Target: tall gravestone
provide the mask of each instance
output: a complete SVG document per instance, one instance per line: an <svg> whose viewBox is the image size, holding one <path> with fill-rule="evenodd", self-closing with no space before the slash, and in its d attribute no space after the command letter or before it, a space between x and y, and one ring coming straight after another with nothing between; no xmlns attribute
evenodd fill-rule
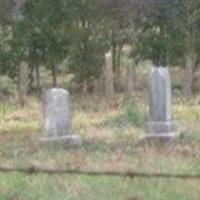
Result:
<svg viewBox="0 0 200 200"><path fill-rule="evenodd" d="M169 73L169 71L167 67L153 67L150 74L149 81L149 119L147 123L147 136L152 137L168 137L166 138L174 137L176 134L173 132L174 124L172 121L171 106L171 83Z"/></svg>
<svg viewBox="0 0 200 200"><path fill-rule="evenodd" d="M72 123L70 107L69 96L69 92L61 88L54 88L48 90L45 95L44 104L44 114L45 130L45 134L46 134L44 138L42 138L42 142L57 144L65 146L70 145L80 145L81 143L81 139L79 135L74 134L73 130L72 129Z"/></svg>
<svg viewBox="0 0 200 200"><path fill-rule="evenodd" d="M114 76L112 66L112 56L110 52L109 52L105 54L105 60L104 73L104 77L105 81L104 84L105 88L106 96L111 97L113 97L114 93Z"/></svg>

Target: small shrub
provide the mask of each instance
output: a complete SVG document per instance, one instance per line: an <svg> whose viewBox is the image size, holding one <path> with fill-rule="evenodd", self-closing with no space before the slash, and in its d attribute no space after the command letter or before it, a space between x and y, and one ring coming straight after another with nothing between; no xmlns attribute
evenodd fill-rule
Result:
<svg viewBox="0 0 200 200"><path fill-rule="evenodd" d="M12 80L7 76L1 76L0 79L0 93L4 95L12 95L14 92L15 88Z"/></svg>
<svg viewBox="0 0 200 200"><path fill-rule="evenodd" d="M109 118L104 121L104 125L107 125L113 127L126 127L128 123L136 127L143 127L145 122L146 116L142 110L144 109L139 108L138 104L136 104L135 99L134 101L133 97L129 97L125 99L122 105L122 107L120 113L117 115Z"/></svg>
<svg viewBox="0 0 200 200"><path fill-rule="evenodd" d="M7 115L8 114L16 110L16 106L8 101L6 102L1 102L0 100L0 120L1 122L4 122L2 121L1 120L4 120L4 119ZM3 128L3 124L1 124L1 128ZM7 124L6 125L7 127Z"/></svg>
<svg viewBox="0 0 200 200"><path fill-rule="evenodd" d="M135 126L140 127L144 125L145 120L145 116L144 114L138 106L133 98L129 98L125 100L122 108L122 114L123 118L124 118L130 123Z"/></svg>

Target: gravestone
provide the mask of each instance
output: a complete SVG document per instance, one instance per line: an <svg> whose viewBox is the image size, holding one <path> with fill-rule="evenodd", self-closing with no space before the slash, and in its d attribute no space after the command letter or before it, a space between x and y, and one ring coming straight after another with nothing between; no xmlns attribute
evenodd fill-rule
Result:
<svg viewBox="0 0 200 200"><path fill-rule="evenodd" d="M65 90L61 88L52 88L47 91L45 95L44 104L44 115L45 131L46 137L42 138L42 142L63 146L74 145L81 145L81 139L79 135L74 134L72 127L72 121L70 108L69 95L68 91Z"/></svg>
<svg viewBox="0 0 200 200"><path fill-rule="evenodd" d="M174 127L174 123L172 122L171 105L171 83L169 73L169 71L167 67L153 67L150 74L149 83L149 119L147 123L147 137L165 137L169 138L177 135L173 132Z"/></svg>
<svg viewBox="0 0 200 200"><path fill-rule="evenodd" d="M113 97L114 93L114 76L112 66L112 56L110 52L109 52L105 54L105 58L104 73L104 80L105 80L104 84L106 95L107 96L110 98L111 97Z"/></svg>

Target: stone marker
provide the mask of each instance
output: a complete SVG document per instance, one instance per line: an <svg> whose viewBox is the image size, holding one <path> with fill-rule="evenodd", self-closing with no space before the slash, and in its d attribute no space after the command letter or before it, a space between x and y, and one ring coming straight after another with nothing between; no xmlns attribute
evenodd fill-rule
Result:
<svg viewBox="0 0 200 200"><path fill-rule="evenodd" d="M44 142L52 144L57 144L62 146L75 145L81 145L81 139L79 135L74 134L73 130L72 129L72 122L70 108L69 95L68 91L65 90L61 88L53 88L49 90L48 90L45 95L44 106L44 111L45 129L46 137L42 138L42 142Z"/></svg>
<svg viewBox="0 0 200 200"><path fill-rule="evenodd" d="M113 97L114 93L114 76L112 66L112 54L109 52L105 54L105 58L104 73L104 77L105 81L104 83L106 95L107 96L110 98L111 97Z"/></svg>
<svg viewBox="0 0 200 200"><path fill-rule="evenodd" d="M149 120L147 123L147 137L165 137L169 138L177 135L173 132L174 124L172 123L171 106L171 83L169 73L169 71L167 67L153 67L150 74L149 83Z"/></svg>

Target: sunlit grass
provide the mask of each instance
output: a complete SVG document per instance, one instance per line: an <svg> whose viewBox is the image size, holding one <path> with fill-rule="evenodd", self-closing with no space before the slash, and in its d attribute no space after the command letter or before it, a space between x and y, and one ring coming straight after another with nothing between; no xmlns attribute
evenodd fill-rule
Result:
<svg viewBox="0 0 200 200"><path fill-rule="evenodd" d="M173 116L180 124L185 136L169 144L158 144L141 145L137 143L141 135L144 135L145 118L147 108L142 102L136 99L134 106L129 101L123 104L124 100L123 96L118 96L113 101L109 102L102 98L94 96L76 98L72 97L73 119L73 125L75 132L81 135L84 141L80 148L72 149L52 149L39 143L39 138L42 137L42 109L39 100L32 98L28 99L27 105L23 108L16 106L9 102L2 105L3 109L1 113L0 152L0 157L1 165L16 166L24 166L33 165L41 167L54 168L71 168L93 170L129 171L128 170L147 172L180 173L200 174L199 131L200 125L200 107L197 101L187 104L182 102L178 102L173 105ZM197 200L200 195L200 191L198 188L199 182L193 180L189 181L156 179L145 180L136 178L132 180L128 178L75 176L64 175L58 176L36 175L30 176L12 173L8 175L0 174L0 200L31 200L35 199L44 200L80 200L122 200L144 200L166 200L170 199L179 200ZM109 119L121 119L118 121Z"/></svg>
<svg viewBox="0 0 200 200"><path fill-rule="evenodd" d="M30 176L13 174L8 176L0 175L1 180L0 185L0 194L1 200L6 200L10 199L19 200L75 200L123 200L170 200L198 200L200 192L197 186L200 183L197 181L186 181L159 179L126 179L122 178L100 177L95 178L86 176L71 176L63 175L62 177L54 175L50 177L45 175L35 176Z"/></svg>
<svg viewBox="0 0 200 200"><path fill-rule="evenodd" d="M200 105L189 105L180 103L180 104L174 106L175 116L176 119L180 121L185 128L194 128L199 125L200 119Z"/></svg>
<svg viewBox="0 0 200 200"><path fill-rule="evenodd" d="M41 107L36 99L30 97L27 101L27 106L26 104L23 108L18 105L12 102L2 103L0 104L1 116L1 131L0 133L13 133L11 134L27 132L33 133L31 132L37 132L41 131L42 127L42 118Z"/></svg>

